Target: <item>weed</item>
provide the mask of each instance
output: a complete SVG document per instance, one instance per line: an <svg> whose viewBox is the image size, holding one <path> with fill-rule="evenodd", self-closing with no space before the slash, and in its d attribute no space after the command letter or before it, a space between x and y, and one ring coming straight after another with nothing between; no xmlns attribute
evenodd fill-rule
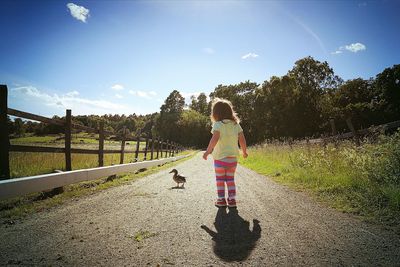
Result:
<svg viewBox="0 0 400 267"><path fill-rule="evenodd" d="M377 221L389 225L399 225L400 221L400 130L391 136L381 136L376 143L363 142L359 147L349 141L343 141L335 145L331 144L326 146L318 145L303 146L299 145L290 147L285 145L267 144L249 149L249 158L240 160L241 164L262 174L271 176L274 180L297 188L301 188L311 191L319 199L342 211L358 214L369 220Z"/></svg>

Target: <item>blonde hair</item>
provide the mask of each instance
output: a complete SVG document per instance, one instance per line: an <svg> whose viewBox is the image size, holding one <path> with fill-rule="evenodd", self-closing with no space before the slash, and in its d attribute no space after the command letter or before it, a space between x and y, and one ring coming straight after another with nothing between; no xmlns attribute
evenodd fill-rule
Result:
<svg viewBox="0 0 400 267"><path fill-rule="evenodd" d="M228 119L233 121L236 123L240 123L240 120L237 115L233 108L233 107L232 103L228 100L220 98L215 98L212 103L211 113L210 117L212 122L221 121L225 119Z"/></svg>

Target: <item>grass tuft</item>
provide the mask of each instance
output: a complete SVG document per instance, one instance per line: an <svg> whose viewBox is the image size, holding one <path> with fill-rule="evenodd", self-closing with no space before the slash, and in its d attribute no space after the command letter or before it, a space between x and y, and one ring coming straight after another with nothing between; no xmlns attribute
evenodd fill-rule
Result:
<svg viewBox="0 0 400 267"><path fill-rule="evenodd" d="M269 176L276 181L290 186L294 188L306 190L310 192L319 199L342 211L359 215L366 219L395 227L398 232L400 229L400 131L391 136L383 136L375 143L364 142L359 147L348 141L344 141L337 144L304 146L298 145L294 146L271 144L266 144L249 149L249 158L240 160L241 164L262 174Z"/></svg>
<svg viewBox="0 0 400 267"><path fill-rule="evenodd" d="M140 242L145 239L158 235L158 233L152 233L148 231L140 231L134 235L134 239L138 242Z"/></svg>

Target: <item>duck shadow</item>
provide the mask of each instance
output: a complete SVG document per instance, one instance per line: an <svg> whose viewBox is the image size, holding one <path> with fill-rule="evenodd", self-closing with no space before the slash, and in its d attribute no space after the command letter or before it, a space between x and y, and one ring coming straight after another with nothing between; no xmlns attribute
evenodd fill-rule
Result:
<svg viewBox="0 0 400 267"><path fill-rule="evenodd" d="M258 220L253 218L253 229L250 231L250 223L242 218L239 214L237 208L230 208L228 213L226 208L219 208L216 216L214 225L216 230L215 232L203 224L201 228L205 230L212 238L213 242L213 251L218 257L227 262L238 261L243 261L247 259L255 247L258 240L261 236L261 228Z"/></svg>
<svg viewBox="0 0 400 267"><path fill-rule="evenodd" d="M169 188L170 190L177 189L185 189L185 187L178 186L174 186L174 187Z"/></svg>

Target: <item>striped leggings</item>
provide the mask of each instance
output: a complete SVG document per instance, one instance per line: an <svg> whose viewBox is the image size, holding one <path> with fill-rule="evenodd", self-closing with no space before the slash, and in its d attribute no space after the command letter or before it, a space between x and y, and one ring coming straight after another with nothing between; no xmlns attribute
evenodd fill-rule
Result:
<svg viewBox="0 0 400 267"><path fill-rule="evenodd" d="M228 190L228 199L235 199L236 195L236 189L235 185L234 176L237 164L237 157L227 157L219 160L214 160L214 164L216 176L217 194L219 199L225 199L225 183Z"/></svg>

